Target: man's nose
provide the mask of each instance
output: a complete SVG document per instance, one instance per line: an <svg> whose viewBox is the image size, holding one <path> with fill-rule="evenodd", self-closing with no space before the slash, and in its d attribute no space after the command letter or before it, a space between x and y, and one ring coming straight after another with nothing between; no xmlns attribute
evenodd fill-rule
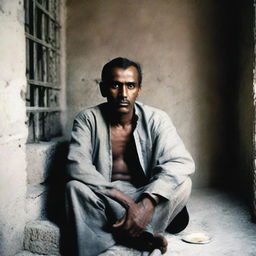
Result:
<svg viewBox="0 0 256 256"><path fill-rule="evenodd" d="M127 96L127 88L125 84L124 84L120 87L119 94L119 95L123 97L124 98L128 97Z"/></svg>

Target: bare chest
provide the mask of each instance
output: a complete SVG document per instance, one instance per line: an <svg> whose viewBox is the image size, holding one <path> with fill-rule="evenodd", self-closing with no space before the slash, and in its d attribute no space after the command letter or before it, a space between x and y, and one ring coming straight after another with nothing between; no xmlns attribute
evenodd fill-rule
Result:
<svg viewBox="0 0 256 256"><path fill-rule="evenodd" d="M135 142L133 136L133 129L132 125L124 128L116 127L112 127L111 131L112 153L113 162L112 171L112 181L121 180L128 181L137 186L139 186L145 183L145 177L140 165L136 149Z"/></svg>
<svg viewBox="0 0 256 256"><path fill-rule="evenodd" d="M113 159L124 158L125 153L128 149L129 144L132 138L132 126L129 126L125 128L116 127L112 127L111 130L111 137L112 149Z"/></svg>

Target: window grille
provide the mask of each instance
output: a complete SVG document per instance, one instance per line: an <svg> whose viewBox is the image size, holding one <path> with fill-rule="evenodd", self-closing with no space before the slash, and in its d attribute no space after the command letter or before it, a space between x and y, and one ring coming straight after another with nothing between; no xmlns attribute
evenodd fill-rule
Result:
<svg viewBox="0 0 256 256"><path fill-rule="evenodd" d="M27 123L29 131L28 142L48 141L52 138L61 134L60 115L60 74L59 70L60 54L60 45L59 38L60 34L59 13L59 0L24 0L25 14L26 57L26 69L27 83L28 83L26 96L27 116Z"/></svg>

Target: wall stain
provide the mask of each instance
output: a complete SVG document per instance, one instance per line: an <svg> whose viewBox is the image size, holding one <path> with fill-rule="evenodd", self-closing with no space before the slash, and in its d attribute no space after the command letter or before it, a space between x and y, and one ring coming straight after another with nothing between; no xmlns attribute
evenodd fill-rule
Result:
<svg viewBox="0 0 256 256"><path fill-rule="evenodd" d="M18 10L17 13L17 20L23 27L24 23L24 14L23 10Z"/></svg>
<svg viewBox="0 0 256 256"><path fill-rule="evenodd" d="M4 11L1 5L0 6L0 12L4 13Z"/></svg>
<svg viewBox="0 0 256 256"><path fill-rule="evenodd" d="M5 88L6 88L10 85L9 81L6 81Z"/></svg>
<svg viewBox="0 0 256 256"><path fill-rule="evenodd" d="M25 102L26 98L26 95L23 89L22 91L21 89L20 94L20 95L23 101L24 100Z"/></svg>
<svg viewBox="0 0 256 256"><path fill-rule="evenodd" d="M100 84L101 80L102 79L95 79L93 80L98 86Z"/></svg>
<svg viewBox="0 0 256 256"><path fill-rule="evenodd" d="M156 80L160 83L162 81L161 77L160 79L158 76Z"/></svg>

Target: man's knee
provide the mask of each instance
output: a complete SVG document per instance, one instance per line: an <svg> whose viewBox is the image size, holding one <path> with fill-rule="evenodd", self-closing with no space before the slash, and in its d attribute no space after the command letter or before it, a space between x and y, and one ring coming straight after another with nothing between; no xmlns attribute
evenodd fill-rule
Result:
<svg viewBox="0 0 256 256"><path fill-rule="evenodd" d="M91 213L93 210L91 209L103 210L104 212L105 208L105 203L99 198L97 194L95 194L93 190L92 190L85 184L81 182L74 180L67 182L66 189L66 197L67 205L75 209L82 209L82 211L87 211L88 209Z"/></svg>
<svg viewBox="0 0 256 256"><path fill-rule="evenodd" d="M174 207L172 206L182 201L188 201L189 197L191 193L192 187L192 182L190 178L188 177L185 181L176 188L173 192L168 199L170 204L170 207Z"/></svg>
<svg viewBox="0 0 256 256"><path fill-rule="evenodd" d="M69 181L66 185L66 193L69 194L74 192L75 191L79 191L84 189L84 185L86 188L86 185L76 180L73 180Z"/></svg>
<svg viewBox="0 0 256 256"><path fill-rule="evenodd" d="M184 183L183 185L182 183L182 188L184 196L184 197L188 199L191 193L192 187L192 183L191 178L188 177Z"/></svg>
<svg viewBox="0 0 256 256"><path fill-rule="evenodd" d="M84 200L91 200L92 198L97 199L98 199L94 192L85 184L79 181L75 180L70 180L66 185L66 192L67 196L71 196L71 197L75 195L78 196Z"/></svg>
<svg viewBox="0 0 256 256"><path fill-rule="evenodd" d="M71 191L77 187L81 186L82 183L76 180L73 180L69 181L66 185L66 191Z"/></svg>
<svg viewBox="0 0 256 256"><path fill-rule="evenodd" d="M185 182L181 185L177 192L175 199L175 202L172 209L172 214L169 220L169 224L166 230L167 231L172 234L177 233L185 229L189 222L189 215L187 211L186 207L189 197L191 193L192 186L192 182L190 178L187 178Z"/></svg>

